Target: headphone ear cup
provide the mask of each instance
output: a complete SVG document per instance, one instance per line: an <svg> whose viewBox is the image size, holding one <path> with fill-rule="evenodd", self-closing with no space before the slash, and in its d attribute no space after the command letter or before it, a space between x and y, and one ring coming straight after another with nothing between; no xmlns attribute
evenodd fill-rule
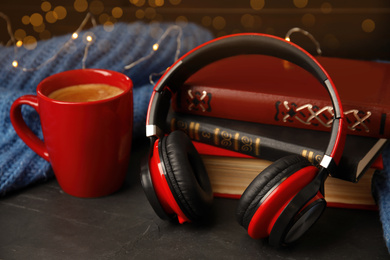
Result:
<svg viewBox="0 0 390 260"><path fill-rule="evenodd" d="M275 187L285 179L304 167L310 166L311 164L307 159L299 155L292 155L280 159L276 161L261 172L251 183L244 192L240 198L236 214L237 221L246 229L247 229L254 215L266 197Z"/></svg>
<svg viewBox="0 0 390 260"><path fill-rule="evenodd" d="M175 199L180 208L187 217L192 221L196 221L202 219L207 215L212 203L213 197L212 188L204 165L200 156L188 136L183 131L174 131L162 139L161 150L161 157L165 168L168 184Z"/></svg>

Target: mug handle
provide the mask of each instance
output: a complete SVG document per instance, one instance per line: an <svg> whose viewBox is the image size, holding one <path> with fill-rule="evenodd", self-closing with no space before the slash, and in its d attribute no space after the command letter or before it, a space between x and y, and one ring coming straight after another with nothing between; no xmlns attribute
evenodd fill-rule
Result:
<svg viewBox="0 0 390 260"><path fill-rule="evenodd" d="M49 155L46 147L43 141L35 135L25 122L22 115L21 110L22 105L28 105L34 108L39 114L39 110L38 99L35 95L26 95L21 97L20 97L12 104L10 112L10 116L11 122L16 132L21 139L35 152L40 156L47 161L49 161Z"/></svg>

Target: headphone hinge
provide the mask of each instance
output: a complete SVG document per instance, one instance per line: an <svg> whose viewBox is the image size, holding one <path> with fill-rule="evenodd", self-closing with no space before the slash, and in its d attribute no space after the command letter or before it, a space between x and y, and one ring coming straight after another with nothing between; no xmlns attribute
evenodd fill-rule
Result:
<svg viewBox="0 0 390 260"><path fill-rule="evenodd" d="M164 88L163 90L155 92L153 100L151 105L148 123L146 126L146 136L148 137L153 136L162 137L164 134L163 130L166 123L165 121L170 107L170 103L172 95L169 88Z"/></svg>

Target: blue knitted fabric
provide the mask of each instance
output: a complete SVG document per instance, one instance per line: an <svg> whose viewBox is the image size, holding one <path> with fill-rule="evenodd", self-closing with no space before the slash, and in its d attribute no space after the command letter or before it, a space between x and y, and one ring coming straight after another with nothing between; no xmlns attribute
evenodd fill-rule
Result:
<svg viewBox="0 0 390 260"><path fill-rule="evenodd" d="M390 145L387 145L382 154L383 155L384 169L375 173L373 179L373 185L374 195L379 206L380 218L381 219L384 236L387 247L390 254Z"/></svg>
<svg viewBox="0 0 390 260"><path fill-rule="evenodd" d="M29 72L24 72L19 68L15 68L11 65L13 60L18 60L20 67L31 68L38 66L57 53L64 44L70 39L70 35L66 35L39 42L34 50L19 49L15 58L14 48L0 46L0 196L27 186L33 183L53 177L53 173L49 164L30 149L24 143L17 135L10 122L9 113L11 105L16 98L26 94L35 94L36 88L39 82L50 75L63 71L82 68L82 61L86 44L82 40L84 32L80 32L79 37L67 48L60 52L56 59L35 71ZM95 35L95 40L89 48L85 68L95 68L108 69L124 73L131 78L134 84L134 123L133 136L136 138L144 135L146 112L153 86L149 82L149 74L163 71L173 63L177 46L177 38L178 32L173 30L161 43L159 48L150 59L145 60L129 70L124 70L125 66L149 54L153 46L171 24L167 23L149 25L139 22L131 24L117 23L111 32L106 32L101 25L87 30ZM213 38L210 32L193 24L188 24L184 27L181 39L181 55L202 43ZM32 108L23 105L22 112L26 122L38 136L42 138L39 117ZM159 32L154 38L150 35L154 35Z"/></svg>

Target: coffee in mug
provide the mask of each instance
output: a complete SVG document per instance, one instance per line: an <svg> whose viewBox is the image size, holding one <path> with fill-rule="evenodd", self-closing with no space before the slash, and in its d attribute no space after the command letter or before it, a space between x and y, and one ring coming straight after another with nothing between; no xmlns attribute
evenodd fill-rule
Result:
<svg viewBox="0 0 390 260"><path fill-rule="evenodd" d="M75 85L62 88L54 91L47 96L50 98L58 101L71 102L86 102L102 100L111 98L120 94L124 92L122 89L111 85L103 84L82 84L78 85Z"/></svg>
<svg viewBox="0 0 390 260"><path fill-rule="evenodd" d="M132 137L133 103L133 86L130 78L118 72L98 69L81 69L61 72L48 77L37 85L37 95L26 95L16 99L11 107L10 115L11 121L17 133L26 144L39 155L51 163L53 169L58 182L62 189L67 193L77 197L100 197L113 193L123 185L127 171L130 157ZM31 106L36 110L40 118L44 140L39 139L25 123L20 110L23 105ZM55 100L56 92L71 98L65 102ZM91 98L89 94L91 89L99 94L96 101L85 101Z"/></svg>

